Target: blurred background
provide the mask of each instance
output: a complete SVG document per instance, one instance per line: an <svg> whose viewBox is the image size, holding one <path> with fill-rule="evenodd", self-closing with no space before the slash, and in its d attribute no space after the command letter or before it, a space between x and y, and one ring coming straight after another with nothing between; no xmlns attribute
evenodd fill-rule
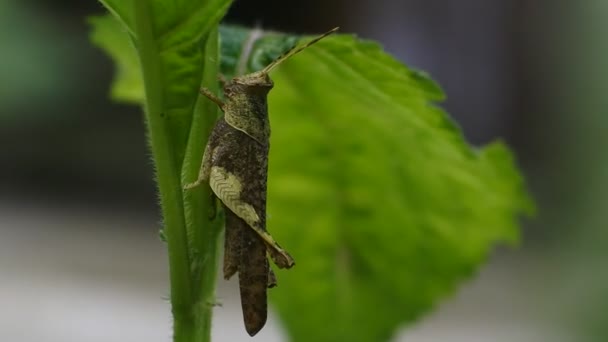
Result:
<svg viewBox="0 0 608 342"><path fill-rule="evenodd" d="M477 277L465 283L457 294L441 303L436 311L400 334L395 340L416 342L439 341L608 341L608 225L603 217L608 203L608 97L603 92L608 90L608 2L601 0L572 1L560 0L350 0L292 2L260 1L236 1L226 21L300 33L320 32L334 26L383 43L387 51L409 65L429 72L444 88L449 98L444 106L461 126L470 142L479 146L500 137L514 149L538 205L538 217L525 225L523 241L519 250L499 249ZM158 238L159 220L150 162L139 108L110 103L108 94L113 72L111 60L89 43L86 16L105 13L97 1L55 0L3 0L0 4L0 312L0 341L28 342L33 341L169 341L171 325L167 300L168 279L165 250ZM214 333L217 341L250 341L242 326L235 282L221 284L218 295L224 306L216 310ZM282 341L284 336L278 321L272 319L257 340Z"/></svg>

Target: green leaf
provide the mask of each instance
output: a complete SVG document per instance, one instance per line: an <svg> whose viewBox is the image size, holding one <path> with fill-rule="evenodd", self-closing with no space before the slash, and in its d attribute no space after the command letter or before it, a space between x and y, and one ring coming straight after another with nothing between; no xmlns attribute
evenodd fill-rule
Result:
<svg viewBox="0 0 608 342"><path fill-rule="evenodd" d="M269 178L268 229L296 259L297 266L288 272L277 272L280 288L270 292L293 341L388 341L397 328L427 311L441 298L453 291L456 285L474 272L497 243L515 243L518 238L517 216L533 208L507 147L497 142L478 151L467 144L458 128L434 102L445 97L439 87L423 73L412 71L387 54L375 43L340 34L320 42L278 68L272 76L276 86L268 98L272 131ZM281 37L276 37L269 44L277 45ZM256 49L270 51L262 43ZM251 56L261 57L255 48Z"/></svg>
<svg viewBox="0 0 608 342"><path fill-rule="evenodd" d="M202 53L203 41L208 32L217 25L231 4L231 0L183 0L175 1L155 0L150 2L153 35L161 63L163 92L162 104L171 126L170 134L174 137L177 152L185 150L193 108L198 96L204 62ZM125 48L129 44L119 38L118 30L127 31L136 47L138 39L135 35L134 0L103 0L101 1L122 25L118 27L108 19L93 19L94 31L93 38L95 43L105 49L123 65L127 64L133 68L137 66L137 59L133 58L132 48ZM135 86L128 86L126 82L140 78L135 69L131 73L120 71L112 91L113 96L124 101L135 101L144 93Z"/></svg>
<svg viewBox="0 0 608 342"><path fill-rule="evenodd" d="M143 103L144 97L143 79L136 51L123 26L113 17L106 15L89 18L89 22L92 26L91 41L104 50L111 56L115 63L116 67L115 75L111 89L111 96L115 101L138 104Z"/></svg>

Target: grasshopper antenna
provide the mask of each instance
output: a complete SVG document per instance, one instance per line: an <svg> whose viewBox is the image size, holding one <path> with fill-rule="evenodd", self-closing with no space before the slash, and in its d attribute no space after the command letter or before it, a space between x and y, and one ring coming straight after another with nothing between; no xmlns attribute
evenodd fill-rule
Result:
<svg viewBox="0 0 608 342"><path fill-rule="evenodd" d="M289 58L305 49L321 40L326 37L339 30L339 26L332 29L314 39L299 47L296 46L289 50L270 64L263 69L261 73L268 73L277 66Z"/></svg>

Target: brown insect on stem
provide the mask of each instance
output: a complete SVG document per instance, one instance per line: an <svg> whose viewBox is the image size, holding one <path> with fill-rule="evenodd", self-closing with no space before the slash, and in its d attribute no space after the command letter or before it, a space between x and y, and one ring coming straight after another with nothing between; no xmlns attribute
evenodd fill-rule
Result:
<svg viewBox="0 0 608 342"><path fill-rule="evenodd" d="M338 30L336 27L301 46L292 48L260 71L235 77L224 84L224 101L204 88L201 93L218 105L225 114L216 123L206 146L198 179L184 188L189 189L203 183L208 182L214 194L222 203L226 216L225 226L224 275L226 279L238 272L244 322L247 331L252 337L264 326L267 318L267 288L277 286L277 279L269 266L267 254L279 268L291 268L295 263L292 257L278 245L266 230L266 208L267 178L270 126L268 115L267 95L274 85L268 73L289 58Z"/></svg>

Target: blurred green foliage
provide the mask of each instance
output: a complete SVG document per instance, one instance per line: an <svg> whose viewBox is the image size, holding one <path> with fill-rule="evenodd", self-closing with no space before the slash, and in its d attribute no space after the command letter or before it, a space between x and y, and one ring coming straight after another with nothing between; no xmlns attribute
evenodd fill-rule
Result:
<svg viewBox="0 0 608 342"><path fill-rule="evenodd" d="M269 109L272 126L268 203L268 229L297 260L297 266L289 272L277 272L280 287L270 293L292 341L388 341L399 326L412 321L454 290L457 284L472 274L497 243L515 244L518 239L518 216L532 211L533 206L509 150L500 141L478 150L467 144L458 128L435 103L445 97L439 87L422 73L410 69L384 52L378 44L348 35L339 35L325 40L282 65L272 75L276 85L269 97ZM124 29L109 18L93 19L93 40L116 60L120 69L112 90L115 98L143 104L143 87L133 80L141 79L134 49L128 47L127 34L117 34ZM247 54L250 72L270 61L300 38L271 32L264 35ZM231 75L250 32L243 28L222 27L222 71ZM164 80L167 87L191 80L178 78L180 70L200 67L201 59L189 58L165 66L176 70L175 76ZM179 107L181 98L175 97L175 106Z"/></svg>
<svg viewBox="0 0 608 342"><path fill-rule="evenodd" d="M560 80L552 85L551 93L557 95L554 103L556 124L560 131L558 150L559 156L553 172L547 172L554 177L560 193L554 201L548 216L553 229L563 232L560 240L554 243L556 272L560 277L551 294L555 298L553 310L557 312L562 324L578 332L580 341L608 341L608 327L606 317L608 310L608 227L606 216L606 205L608 201L608 155L605 148L608 144L608 98L605 93L608 86L608 41L606 37L608 30L608 2L601 0L590 0L579 2L572 2L556 11L562 24L555 34L559 38L547 55Z"/></svg>
<svg viewBox="0 0 608 342"><path fill-rule="evenodd" d="M117 23L115 19L109 16L89 17L89 23L97 28L91 35L91 41L99 46L103 46L106 52L111 55L116 67L115 76L111 90L111 98L118 102L137 103L142 101L144 92L141 71L137 57L135 48L131 40L125 38L126 30Z"/></svg>
<svg viewBox="0 0 608 342"><path fill-rule="evenodd" d="M77 55L75 47L67 43L66 36L69 32L47 18L42 12L33 10L26 4L15 1L1 1L0 6L0 40L3 46L0 56L0 79L0 120L57 120L62 118L53 114L53 106L58 107L55 98L68 95L75 83L74 77L66 72L75 61ZM37 110L23 111L24 107L31 107L37 104ZM24 114L29 114L27 118Z"/></svg>

